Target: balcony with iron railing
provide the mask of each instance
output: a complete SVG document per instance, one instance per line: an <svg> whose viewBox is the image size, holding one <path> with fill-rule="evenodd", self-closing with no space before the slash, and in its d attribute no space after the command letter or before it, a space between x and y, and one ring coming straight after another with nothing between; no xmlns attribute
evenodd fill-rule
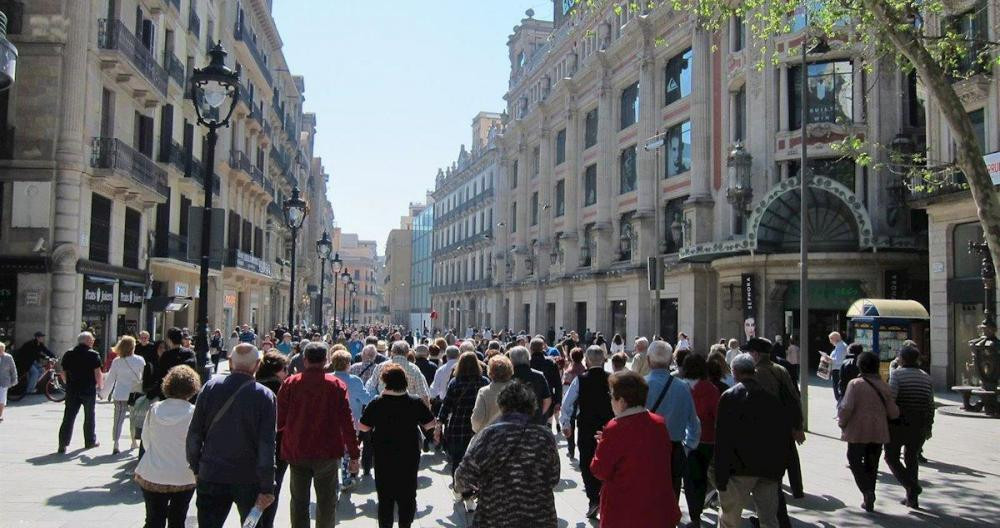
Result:
<svg viewBox="0 0 1000 528"><path fill-rule="evenodd" d="M258 47L252 35L245 26L242 18L238 18L234 26L233 34L236 41L243 43L256 63L263 77L269 85L273 85L273 80L265 57Z"/></svg>
<svg viewBox="0 0 1000 528"><path fill-rule="evenodd" d="M910 176L908 188L910 201L920 201L952 195L968 191L969 185L964 174L955 168L943 174L929 175L921 174Z"/></svg>
<svg viewBox="0 0 1000 528"><path fill-rule="evenodd" d="M182 90L186 88L186 69L184 64L172 53L165 53L165 60L166 70L171 80L173 80Z"/></svg>
<svg viewBox="0 0 1000 528"><path fill-rule="evenodd" d="M200 187L204 187L204 178L206 171L204 164L198 159L192 157L188 164L186 173L185 175L198 183ZM221 187L219 174L214 174L213 183L213 194L219 195Z"/></svg>
<svg viewBox="0 0 1000 528"><path fill-rule="evenodd" d="M262 169L255 165L251 165L250 170L250 175L252 180L256 183L263 188L265 185L264 177Z"/></svg>
<svg viewBox="0 0 1000 528"><path fill-rule="evenodd" d="M200 40L200 36L201 22L195 8L195 2L191 2L189 10L188 23L188 31L194 36L196 40Z"/></svg>
<svg viewBox="0 0 1000 528"><path fill-rule="evenodd" d="M247 155L241 151L233 149L234 150L230 150L229 163L230 167L241 171L245 173L249 176L252 164Z"/></svg>
<svg viewBox="0 0 1000 528"><path fill-rule="evenodd" d="M226 253L225 266L244 270L270 277L272 276L272 270L271 263L264 259L237 249L229 248Z"/></svg>
<svg viewBox="0 0 1000 528"><path fill-rule="evenodd" d="M158 92L162 96L167 95L168 73L156 60L152 54L126 26L118 19L101 19L99 23L98 46L101 51L101 57L102 67L107 70L115 69L119 80L130 83L135 76L145 81L132 88L137 90ZM124 61L119 59L125 57Z"/></svg>
<svg viewBox="0 0 1000 528"><path fill-rule="evenodd" d="M117 138L110 138L94 137L92 144L91 167L98 169L107 169L114 174L124 174L126 179L139 184L163 198L169 195L167 173L151 159Z"/></svg>
<svg viewBox="0 0 1000 528"><path fill-rule="evenodd" d="M274 201L267 204L267 212L280 221L284 223L283 211L281 205Z"/></svg>
<svg viewBox="0 0 1000 528"><path fill-rule="evenodd" d="M494 196L494 187L486 188L478 194L455 207L455 208L439 216L436 220L438 222L446 222L486 202L486 201Z"/></svg>

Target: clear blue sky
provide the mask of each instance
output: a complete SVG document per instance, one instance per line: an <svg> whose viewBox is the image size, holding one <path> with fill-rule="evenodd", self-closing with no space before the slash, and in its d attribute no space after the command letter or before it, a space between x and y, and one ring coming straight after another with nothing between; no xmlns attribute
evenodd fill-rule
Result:
<svg viewBox="0 0 1000 528"><path fill-rule="evenodd" d="M274 0L274 15L283 39L285 56L292 73L305 76L305 111L317 113L316 155L321 156L331 179L329 194L338 224L346 230L376 241L381 255L389 231L397 226L410 201L424 201L425 190L433 188L436 171L455 160L461 144L471 144L471 120L478 111L502 111L509 72L506 40L529 7L535 10L537 18L551 20L550 0L387 0L380 2L325 0Z"/></svg>

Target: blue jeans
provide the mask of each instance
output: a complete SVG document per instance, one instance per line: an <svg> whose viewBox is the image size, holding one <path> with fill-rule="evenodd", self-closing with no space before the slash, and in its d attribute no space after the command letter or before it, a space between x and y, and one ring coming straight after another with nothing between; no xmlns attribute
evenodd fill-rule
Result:
<svg viewBox="0 0 1000 528"><path fill-rule="evenodd" d="M37 393L36 386L43 372L42 367L33 362L28 370L27 377L26 393L32 394Z"/></svg>
<svg viewBox="0 0 1000 528"><path fill-rule="evenodd" d="M230 484L199 481L197 485L197 496L196 503L199 528L223 528L233 504L238 508L241 524L255 504L259 488L258 484Z"/></svg>

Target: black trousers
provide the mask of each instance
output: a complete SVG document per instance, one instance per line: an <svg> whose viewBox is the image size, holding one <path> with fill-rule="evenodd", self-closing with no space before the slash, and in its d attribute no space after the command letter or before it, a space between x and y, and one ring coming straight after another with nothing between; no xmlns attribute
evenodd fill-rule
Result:
<svg viewBox="0 0 1000 528"><path fill-rule="evenodd" d="M82 393L75 391L67 391L65 402L63 419L59 431L59 446L64 447L68 446L72 439L73 429L77 415L82 407L84 414L84 440L86 445L90 446L97 443L95 427L95 415L96 393Z"/></svg>
<svg viewBox="0 0 1000 528"><path fill-rule="evenodd" d="M671 477L675 498L679 501L681 490L682 479L686 472L687 458L683 444L680 442L671 442L672 446L671 457Z"/></svg>
<svg viewBox="0 0 1000 528"><path fill-rule="evenodd" d="M367 472L372 470L374 457L374 446L372 446L372 435L370 431L368 432L363 432L359 433L359 439L362 443L362 452L361 463L363 470Z"/></svg>
<svg viewBox="0 0 1000 528"><path fill-rule="evenodd" d="M700 526L700 518L703 510L708 484L708 472L714 450L714 444L701 443L697 448L689 453L687 457L687 466L684 478L685 495L689 513L692 522Z"/></svg>
<svg viewBox="0 0 1000 528"><path fill-rule="evenodd" d="M862 493L870 492L874 492L876 483L879 461L882 451L882 444L874 443L848 443L847 458L857 486Z"/></svg>
<svg viewBox="0 0 1000 528"><path fill-rule="evenodd" d="M796 443L794 440L790 440L791 447L789 461L787 469L787 473L790 487L792 491L793 495L802 495L804 492L801 465Z"/></svg>
<svg viewBox="0 0 1000 528"><path fill-rule="evenodd" d="M832 384L835 399L838 403L842 400L843 395L840 389L840 369L831 369L830 376L830 380Z"/></svg>
<svg viewBox="0 0 1000 528"><path fill-rule="evenodd" d="M184 528L190 502L194 493L194 489L169 493L160 493L143 490L146 513L145 528Z"/></svg>
<svg viewBox="0 0 1000 528"><path fill-rule="evenodd" d="M596 450L597 443L594 437L597 431L596 429L586 428L579 428L576 432L578 436L577 445L579 452L579 465L583 481L586 494L590 503L595 503L600 500L601 481L592 475L589 467Z"/></svg>
<svg viewBox="0 0 1000 528"><path fill-rule="evenodd" d="M378 501L378 528L392 528L394 521L394 513L398 511L399 528L410 528L416 513L417 473L419 466L419 457L415 462L394 460L386 461L376 464L375 468L376 490Z"/></svg>
<svg viewBox="0 0 1000 528"><path fill-rule="evenodd" d="M276 457L275 470L275 482L274 501L263 513L259 524L260 528L273 528L274 524L274 519L279 506L279 496L283 481L283 479L288 467L288 462Z"/></svg>
<svg viewBox="0 0 1000 528"><path fill-rule="evenodd" d="M910 438L896 439L895 437L891 443L885 445L885 462L897 480L906 490L908 495L919 495L921 489L919 485L919 456L924 443L923 435L922 434L906 435Z"/></svg>
<svg viewBox="0 0 1000 528"><path fill-rule="evenodd" d="M570 435L567 439L567 446L570 457L574 456L576 452L576 439L575 420L571 419L570 424L573 429Z"/></svg>

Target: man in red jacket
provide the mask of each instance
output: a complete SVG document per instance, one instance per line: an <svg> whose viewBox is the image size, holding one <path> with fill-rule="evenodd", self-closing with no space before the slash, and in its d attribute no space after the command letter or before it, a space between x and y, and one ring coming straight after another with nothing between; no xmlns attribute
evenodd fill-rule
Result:
<svg viewBox="0 0 1000 528"><path fill-rule="evenodd" d="M319 342L308 343L303 352L305 370L288 378L278 392L277 427L282 433L281 455L290 465L291 523L293 528L309 528L310 483L314 482L316 493L316 528L334 527L340 460L346 448L350 457L349 471L355 474L359 469L360 452L348 399L346 385L334 376L325 372L328 350L326 344Z"/></svg>

